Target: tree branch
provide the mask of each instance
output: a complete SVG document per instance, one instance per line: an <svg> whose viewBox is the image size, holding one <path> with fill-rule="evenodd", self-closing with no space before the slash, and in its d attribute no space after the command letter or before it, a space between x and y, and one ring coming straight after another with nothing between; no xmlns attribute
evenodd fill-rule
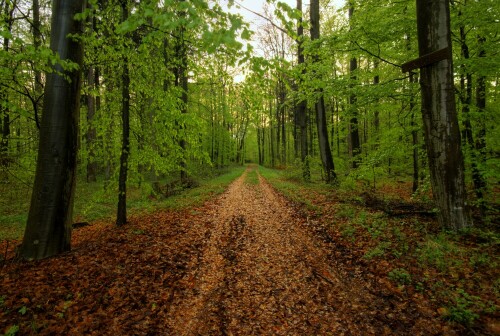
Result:
<svg viewBox="0 0 500 336"><path fill-rule="evenodd" d="M295 38L289 34L289 32L285 29L277 25L269 18L244 6L240 3L236 1L235 2L235 3L244 9L253 14L267 21L268 22L274 27L284 33L288 36L295 40Z"/></svg>
<svg viewBox="0 0 500 336"><path fill-rule="evenodd" d="M401 65L396 64L383 58L378 55L375 54L364 48L356 41L354 41L354 42L359 49L380 60L388 64L396 67L401 68Z"/></svg>

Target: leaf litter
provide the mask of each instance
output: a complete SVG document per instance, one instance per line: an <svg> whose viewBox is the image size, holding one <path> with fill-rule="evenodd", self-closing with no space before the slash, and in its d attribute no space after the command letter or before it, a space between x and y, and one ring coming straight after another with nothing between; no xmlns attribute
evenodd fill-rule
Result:
<svg viewBox="0 0 500 336"><path fill-rule="evenodd" d="M18 327L20 335L327 335L426 335L455 334L430 307L422 296L412 300L403 300L395 286L384 278L366 279L335 257L335 246L318 235L306 218L302 216L260 176L258 185L245 183L246 172L232 184L224 194L202 206L181 211L168 211L131 218L130 223L122 228L113 227L109 222L98 222L74 231L72 251L56 257L34 262L5 262L0 275L0 332L5 333L12 327Z"/></svg>

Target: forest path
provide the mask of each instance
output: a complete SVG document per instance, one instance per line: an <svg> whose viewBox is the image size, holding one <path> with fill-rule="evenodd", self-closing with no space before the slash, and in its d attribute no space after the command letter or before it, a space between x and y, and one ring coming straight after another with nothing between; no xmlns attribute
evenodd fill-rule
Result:
<svg viewBox="0 0 500 336"><path fill-rule="evenodd" d="M0 334L17 327L20 335L236 335L444 335L432 313L421 301L413 303L392 292L375 288L373 276L369 279L356 269L337 260L335 256L349 257L350 251L342 249L316 231L317 227L304 218L255 171L257 167L251 166L242 176L232 183L226 192L201 206L177 211L164 211L132 217L127 225L117 228L104 220L74 231L72 251L56 257L34 262L5 262L0 269ZM384 275L376 281L390 282Z"/></svg>
<svg viewBox="0 0 500 336"><path fill-rule="evenodd" d="M303 222L259 174L258 184L246 183L248 170L234 182L207 215L210 228L205 234L207 239L197 258L192 259L185 277L191 280L190 284L173 299L167 321L170 333L177 335L292 335L393 334L384 313L384 301L370 294L362 283L352 278L345 282L330 260L327 246L304 229ZM403 326L404 322L400 321L396 325Z"/></svg>

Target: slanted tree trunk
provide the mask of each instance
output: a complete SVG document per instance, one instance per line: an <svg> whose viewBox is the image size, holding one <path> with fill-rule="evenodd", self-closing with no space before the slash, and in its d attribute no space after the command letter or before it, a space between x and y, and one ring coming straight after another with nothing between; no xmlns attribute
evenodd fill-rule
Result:
<svg viewBox="0 0 500 336"><path fill-rule="evenodd" d="M320 154L325 175L325 181L328 183L336 181L336 176L333 159L329 144L325 105L322 89L317 89L319 97L315 103L316 121ZM319 4L319 0L311 0L310 7L310 17L311 27L310 32L312 41L320 39L320 23ZM319 62L319 57L316 53L313 57L313 62Z"/></svg>
<svg viewBox="0 0 500 336"><path fill-rule="evenodd" d="M461 142L455 103L453 80L453 74L450 29L449 4L447 0L417 0L417 19L419 52L420 56L445 48L449 48L448 58L421 68L422 113L432 186L434 198L439 210L438 218L441 225L447 228L457 230L472 226L470 214L467 205L464 177L464 161L460 146Z"/></svg>
<svg viewBox="0 0 500 336"><path fill-rule="evenodd" d="M122 57L122 104L121 108L122 128L122 144L120 161L118 202L116 225L121 226L127 224L126 199L127 197L126 192L128 168L128 160L130 152L130 87L129 64L127 53L125 51ZM129 13L128 0L121 0L122 22L124 22L128 19Z"/></svg>
<svg viewBox="0 0 500 336"><path fill-rule="evenodd" d="M54 0L52 7L51 42L51 49L59 55L62 60L70 60L79 65L79 70L70 71L63 71L62 66L56 65L56 70L63 73L71 80L67 80L56 72L48 73L45 90L37 166L27 225L19 254L23 259L40 259L70 250L73 201L75 185L79 111L81 76L81 69L83 58L83 50L80 41L68 38L68 34L76 34L82 32L82 23L73 19L76 14L83 11L85 7L85 0L66 1L60 0Z"/></svg>

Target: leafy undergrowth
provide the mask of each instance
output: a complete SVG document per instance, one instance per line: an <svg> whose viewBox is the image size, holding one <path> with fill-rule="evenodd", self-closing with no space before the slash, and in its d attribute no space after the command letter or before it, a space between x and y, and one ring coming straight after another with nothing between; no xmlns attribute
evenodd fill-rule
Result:
<svg viewBox="0 0 500 336"><path fill-rule="evenodd" d="M220 194L234 179L242 174L244 167L231 167L224 173L214 177L207 175L196 179L196 184L185 188L179 188L165 192L168 196L161 194L155 194L148 183L144 183L140 186L129 184L127 199L128 210L129 214L151 213L163 209L181 209L186 207L199 205L216 195ZM29 208L29 203L31 195L30 186L14 181L0 185L0 192L2 196L0 200L0 240L18 240L23 234ZM117 197L115 188L103 188L103 182L86 183L78 181L75 195L74 218L75 222L89 222L105 218L111 220L116 214ZM160 187L164 190L174 184L170 183L163 183Z"/></svg>
<svg viewBox="0 0 500 336"><path fill-rule="evenodd" d="M324 240L332 242L332 255L339 260L347 272L354 272L379 284L382 292L389 291L386 295L396 295L405 300L429 299L434 305L434 313L449 322L451 328L458 328L462 333L494 335L500 334L500 317L499 313L500 295L499 259L500 235L491 229L474 229L458 234L440 231L430 202L417 201L410 199L411 186L402 184L382 186L378 192L362 188L333 187L318 183L304 183L288 177L286 172L259 167L260 172L277 189L289 199L302 214L308 218L308 223Z"/></svg>

